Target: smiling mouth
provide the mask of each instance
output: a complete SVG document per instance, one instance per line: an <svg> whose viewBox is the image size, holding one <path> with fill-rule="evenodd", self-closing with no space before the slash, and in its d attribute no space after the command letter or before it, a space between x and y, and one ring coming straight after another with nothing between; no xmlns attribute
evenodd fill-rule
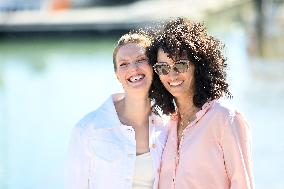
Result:
<svg viewBox="0 0 284 189"><path fill-rule="evenodd" d="M172 81L174 82L169 82L169 85L172 87L176 87L182 84L184 82L182 81Z"/></svg>
<svg viewBox="0 0 284 189"><path fill-rule="evenodd" d="M145 77L145 75L139 74L140 75L136 75L129 78L128 81L133 83L143 80Z"/></svg>

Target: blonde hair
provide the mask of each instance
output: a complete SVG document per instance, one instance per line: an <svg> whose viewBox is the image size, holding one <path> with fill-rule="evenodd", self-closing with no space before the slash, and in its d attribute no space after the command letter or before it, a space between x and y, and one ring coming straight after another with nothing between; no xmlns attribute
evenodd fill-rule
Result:
<svg viewBox="0 0 284 189"><path fill-rule="evenodd" d="M131 33L123 34L125 35L121 36L116 45L113 51L113 64L115 72L117 68L116 65L116 56L119 49L121 47L127 44L134 43L140 45L145 48L146 48L150 47L152 39L148 34L141 32L133 33L129 32Z"/></svg>

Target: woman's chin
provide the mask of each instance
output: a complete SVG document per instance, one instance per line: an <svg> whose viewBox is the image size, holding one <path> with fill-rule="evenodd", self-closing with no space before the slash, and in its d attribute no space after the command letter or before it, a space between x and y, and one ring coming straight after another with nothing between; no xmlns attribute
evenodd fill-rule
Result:
<svg viewBox="0 0 284 189"><path fill-rule="evenodd" d="M129 95L134 96L148 96L148 93L150 86L146 85L139 85L135 86L124 88L126 93Z"/></svg>
<svg viewBox="0 0 284 189"><path fill-rule="evenodd" d="M167 90L176 98L177 98L182 95L184 95L185 91L184 92L183 88L178 87L172 88L172 87L169 89Z"/></svg>

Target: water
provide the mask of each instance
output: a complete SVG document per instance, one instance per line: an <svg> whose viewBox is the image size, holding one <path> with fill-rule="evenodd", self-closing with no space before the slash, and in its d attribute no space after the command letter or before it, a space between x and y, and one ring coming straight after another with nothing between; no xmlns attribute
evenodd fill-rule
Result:
<svg viewBox="0 0 284 189"><path fill-rule="evenodd" d="M0 189L63 189L63 172L67 145L71 129L84 114L97 108L111 93L123 91L115 77L112 66L112 50L116 39L97 38L89 39L61 39L57 38L41 39L31 39L16 41L7 40L0 43L0 156ZM249 58L246 52L246 42L245 34L241 31L235 30L234 32L216 33L227 45L226 53L229 59L228 63L230 67L229 77L234 98L233 103L244 113L250 124L253 136L254 171L256 185L258 189L284 189L284 183L284 144L283 139L284 125L282 120L284 103L284 66L283 62Z"/></svg>
<svg viewBox="0 0 284 189"><path fill-rule="evenodd" d="M105 98L114 91L122 91L113 73L111 53L114 41L101 41L97 39L91 39L79 41L56 41L42 40L36 43L28 41L2 43L0 52L6 52L1 55L1 77L2 81L0 86L1 102L1 180L2 188L12 189L21 188L33 189L40 188L47 188L59 189L63 188L62 180L66 147L71 129L78 120L86 113L98 107Z"/></svg>

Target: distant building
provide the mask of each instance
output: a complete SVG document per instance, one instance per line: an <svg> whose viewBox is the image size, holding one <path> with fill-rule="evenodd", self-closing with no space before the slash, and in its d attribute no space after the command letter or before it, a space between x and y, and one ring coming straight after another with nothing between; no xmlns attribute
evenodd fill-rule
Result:
<svg viewBox="0 0 284 189"><path fill-rule="evenodd" d="M82 7L91 6L102 5L107 6L107 5L111 6L125 4L135 2L139 0L70 0L73 7Z"/></svg>
<svg viewBox="0 0 284 189"><path fill-rule="evenodd" d="M0 11L9 11L30 10L35 10L44 9L50 5L53 4L62 4L63 0L0 0ZM131 3L139 0L64 0L64 2L68 2L69 7L72 8L86 7L95 6L113 6L117 5Z"/></svg>

